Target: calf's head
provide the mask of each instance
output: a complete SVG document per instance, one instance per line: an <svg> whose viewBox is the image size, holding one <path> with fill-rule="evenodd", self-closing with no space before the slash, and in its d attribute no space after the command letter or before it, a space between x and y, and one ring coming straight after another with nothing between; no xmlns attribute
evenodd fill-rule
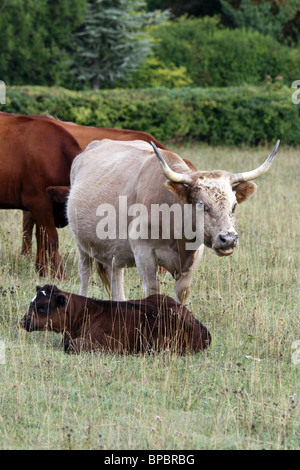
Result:
<svg viewBox="0 0 300 470"><path fill-rule="evenodd" d="M20 321L20 325L29 332L34 331L49 329L59 333L64 330L66 318L66 309L67 299L66 295L55 286L51 285L46 285L42 287L37 286L36 293L30 304L28 311Z"/></svg>
<svg viewBox="0 0 300 470"><path fill-rule="evenodd" d="M257 178L263 174L270 168L279 145L279 139L272 152L264 163L259 167L254 170L242 173L232 174L225 171L191 171L187 173L179 173L174 171L169 167L161 153L151 141L151 143L160 164L163 172L167 179L166 188L185 203L190 204L197 208L204 210L204 244L208 247L212 248L217 255L222 256L227 256L232 254L238 242L238 235L234 227L234 213L236 206L250 198L255 192L257 188L256 184L251 181Z"/></svg>

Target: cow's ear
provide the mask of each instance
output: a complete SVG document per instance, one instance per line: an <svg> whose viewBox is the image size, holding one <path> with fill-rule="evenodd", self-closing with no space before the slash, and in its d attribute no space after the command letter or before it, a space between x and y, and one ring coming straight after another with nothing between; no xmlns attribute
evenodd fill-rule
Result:
<svg viewBox="0 0 300 470"><path fill-rule="evenodd" d="M167 181L165 184L168 190L173 193L176 197L180 199L185 203L187 203L187 196L188 190L186 185L184 184L178 183L174 183L170 181Z"/></svg>
<svg viewBox="0 0 300 470"><path fill-rule="evenodd" d="M40 286L36 286L36 292L37 292L43 288Z"/></svg>
<svg viewBox="0 0 300 470"><path fill-rule="evenodd" d="M66 203L67 201L70 188L69 186L50 186L46 188L46 191L53 201L59 203Z"/></svg>
<svg viewBox="0 0 300 470"><path fill-rule="evenodd" d="M66 305L66 297L62 294L58 294L56 297L56 302L57 306L62 307Z"/></svg>
<svg viewBox="0 0 300 470"><path fill-rule="evenodd" d="M257 186L255 183L251 182L242 182L238 184L237 184L232 187L232 190L236 193L236 197L237 201L239 204L245 201L255 194L256 190L257 190Z"/></svg>

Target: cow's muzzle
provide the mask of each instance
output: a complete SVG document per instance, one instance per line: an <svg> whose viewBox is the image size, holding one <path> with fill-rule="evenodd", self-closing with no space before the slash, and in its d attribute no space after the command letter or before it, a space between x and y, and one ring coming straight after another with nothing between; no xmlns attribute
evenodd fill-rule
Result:
<svg viewBox="0 0 300 470"><path fill-rule="evenodd" d="M34 330L34 324L32 316L26 315L20 320L20 322L19 323L21 327L25 329L26 331L30 332Z"/></svg>
<svg viewBox="0 0 300 470"><path fill-rule="evenodd" d="M228 256L232 254L234 250L238 243L238 236L236 233L232 233L224 234L220 233L216 238L214 243L212 247L217 254L217 255L222 256Z"/></svg>

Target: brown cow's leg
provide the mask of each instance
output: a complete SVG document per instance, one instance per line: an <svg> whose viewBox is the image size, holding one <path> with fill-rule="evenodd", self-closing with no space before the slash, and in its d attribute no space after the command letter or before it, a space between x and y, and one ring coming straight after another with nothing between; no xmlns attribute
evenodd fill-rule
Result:
<svg viewBox="0 0 300 470"><path fill-rule="evenodd" d="M59 245L58 236L54 221L52 206L47 201L43 201L46 203L39 209L36 207L30 209L33 218L36 224L37 253L36 262L36 268L40 276L44 276L48 273L47 264L47 257L51 268L50 275L59 279L67 279L62 266L62 260L58 250Z"/></svg>
<svg viewBox="0 0 300 470"><path fill-rule="evenodd" d="M47 264L46 238L45 229L37 224L36 227L37 252L36 259L36 269L38 273L41 277L45 277L48 273Z"/></svg>
<svg viewBox="0 0 300 470"><path fill-rule="evenodd" d="M27 211L23 211L23 230L22 245L21 254L25 256L32 257L32 238L34 223L31 213Z"/></svg>
<svg viewBox="0 0 300 470"><path fill-rule="evenodd" d="M56 229L51 228L37 225L36 230L37 245L37 249L36 268L40 276L43 277L48 274L48 270L47 265L50 264L50 273L51 277L55 277L58 279L67 279L63 269L62 264L62 259L58 251L59 244Z"/></svg>

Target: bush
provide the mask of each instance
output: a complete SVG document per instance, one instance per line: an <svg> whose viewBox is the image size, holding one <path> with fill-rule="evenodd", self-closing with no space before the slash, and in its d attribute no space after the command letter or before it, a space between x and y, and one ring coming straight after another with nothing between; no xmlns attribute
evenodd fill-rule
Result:
<svg viewBox="0 0 300 470"><path fill-rule="evenodd" d="M300 106L291 102L292 90L282 85L280 79L274 84L268 83L261 87L212 88L211 89L187 88L172 90L161 88L133 90L115 90L74 92L62 89L35 87L8 87L6 104L0 107L1 111L23 114L37 114L48 113L62 120L75 122L82 125L133 129L149 132L163 143L172 140L179 142L188 139L201 141L219 145L239 145L243 144L254 145L268 141L275 142L279 137L283 144L300 144L300 127L295 124L299 120Z"/></svg>
<svg viewBox="0 0 300 470"><path fill-rule="evenodd" d="M161 60L154 56L150 56L131 77L126 86L128 88L162 87L171 88L179 88L191 85L192 81L187 75L186 67L177 67L171 63L167 67Z"/></svg>
<svg viewBox="0 0 300 470"><path fill-rule="evenodd" d="M233 30L221 27L217 18L190 18L182 17L159 26L153 27L151 34L155 41L154 53L167 68L171 63L177 67L182 66L186 68L187 75L192 81L193 86L213 86L217 87L242 85L246 83L259 84L264 81L266 74L275 77L279 75L283 76L286 84L290 85L300 74L300 57L299 50L288 47L278 43L273 37L242 28Z"/></svg>

